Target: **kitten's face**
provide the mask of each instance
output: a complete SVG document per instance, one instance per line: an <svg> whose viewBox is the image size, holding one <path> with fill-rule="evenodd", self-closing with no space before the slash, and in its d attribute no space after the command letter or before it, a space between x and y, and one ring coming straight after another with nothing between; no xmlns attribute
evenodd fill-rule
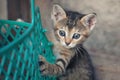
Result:
<svg viewBox="0 0 120 80"><path fill-rule="evenodd" d="M52 14L52 18L54 22L54 31L56 39L57 40L59 41L61 45L67 48L73 48L78 44L82 44L86 39L89 35L91 30L92 30L95 25L96 20L95 19L95 14L90 14L86 15L81 18L77 18L80 16L78 15L73 17L77 17L76 18L72 20L72 18L69 18L68 14L67 16L64 10L58 5L54 5L53 8ZM73 14L71 16L75 14L73 12Z"/></svg>
<svg viewBox="0 0 120 80"><path fill-rule="evenodd" d="M78 20L77 23L75 26L71 26L71 27L67 25L66 25L68 20L66 19L68 18L64 19L60 21L56 24L54 29L56 38L60 43L61 44L65 47L68 48L72 48L76 46L78 44L80 44L85 40L89 33L86 27L85 27L81 24L80 23Z"/></svg>

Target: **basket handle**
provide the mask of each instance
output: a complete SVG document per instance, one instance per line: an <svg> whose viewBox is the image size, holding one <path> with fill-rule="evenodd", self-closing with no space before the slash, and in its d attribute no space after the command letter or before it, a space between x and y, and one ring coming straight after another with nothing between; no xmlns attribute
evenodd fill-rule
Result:
<svg viewBox="0 0 120 80"><path fill-rule="evenodd" d="M35 1L34 0L30 0L31 2L30 1L31 5L31 20L32 26L34 24L35 18L34 11L35 13Z"/></svg>

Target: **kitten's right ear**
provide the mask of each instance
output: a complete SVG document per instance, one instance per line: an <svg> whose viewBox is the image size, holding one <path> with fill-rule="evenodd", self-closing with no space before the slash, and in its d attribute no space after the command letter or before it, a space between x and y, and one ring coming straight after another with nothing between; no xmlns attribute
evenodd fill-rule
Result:
<svg viewBox="0 0 120 80"><path fill-rule="evenodd" d="M54 4L52 10L51 14L51 18L54 22L54 24L59 21L65 18L66 18L66 14L63 8L57 4Z"/></svg>

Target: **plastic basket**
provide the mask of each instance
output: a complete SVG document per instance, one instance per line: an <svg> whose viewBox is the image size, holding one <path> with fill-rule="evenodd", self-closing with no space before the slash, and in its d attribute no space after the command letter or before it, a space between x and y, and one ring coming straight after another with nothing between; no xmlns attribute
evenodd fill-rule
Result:
<svg viewBox="0 0 120 80"><path fill-rule="evenodd" d="M38 7L34 7L34 0L31 0L31 16L32 20L31 23L23 22L19 22L7 20L0 20L0 80L55 80L55 77L42 77L40 74L38 62L38 55L40 54L46 57L46 59L52 63L54 63L54 59L55 59L52 53L52 43L49 42L46 37L44 32L46 31L46 30L42 28L41 20L40 15L39 9Z"/></svg>

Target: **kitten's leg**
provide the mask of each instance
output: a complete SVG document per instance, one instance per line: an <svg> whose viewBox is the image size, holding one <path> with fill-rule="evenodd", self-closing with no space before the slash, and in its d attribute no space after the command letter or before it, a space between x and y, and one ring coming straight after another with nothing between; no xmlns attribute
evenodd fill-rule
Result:
<svg viewBox="0 0 120 80"><path fill-rule="evenodd" d="M72 52L66 51L61 51L60 56L61 57L58 57L55 64L51 64L47 62L43 56L39 56L40 62L39 61L40 65L40 69L42 74L45 75L59 75L63 73L64 71L65 73L65 70L69 63L74 54L72 53L73 54L69 54Z"/></svg>

